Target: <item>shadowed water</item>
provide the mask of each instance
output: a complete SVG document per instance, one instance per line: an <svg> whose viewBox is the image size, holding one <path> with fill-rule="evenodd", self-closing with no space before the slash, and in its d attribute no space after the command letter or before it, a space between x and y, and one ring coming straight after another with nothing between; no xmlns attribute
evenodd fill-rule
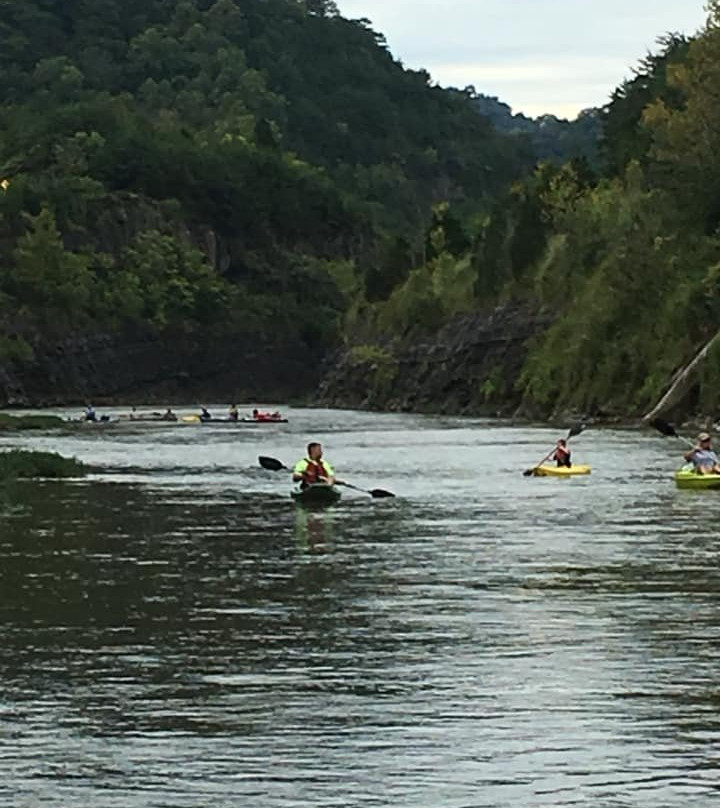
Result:
<svg viewBox="0 0 720 808"><path fill-rule="evenodd" d="M589 431L575 443L576 460L594 464L593 478L570 480L524 479L520 473L550 449L555 432L474 421L291 410L291 424L268 427L110 426L62 434L2 439L2 444L57 450L103 467L87 481L22 483L5 492L0 540L0 804L202 808L237 805L273 808L383 806L418 808L494 806L714 806L720 796L720 582L717 520L720 497L674 490L671 477L681 447L649 434L618 431ZM307 514L289 502L287 477L256 468L257 454L270 454L290 464L317 435L342 476L361 486L390 488L401 496L380 502L348 491L338 508ZM629 457L638 474L621 473Z"/></svg>

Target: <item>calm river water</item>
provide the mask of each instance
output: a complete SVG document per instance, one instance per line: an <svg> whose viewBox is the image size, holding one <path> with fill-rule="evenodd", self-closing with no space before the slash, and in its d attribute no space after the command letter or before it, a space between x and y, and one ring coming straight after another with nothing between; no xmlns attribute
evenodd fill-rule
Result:
<svg viewBox="0 0 720 808"><path fill-rule="evenodd" d="M674 490L671 475L682 447L648 433L591 430L575 441L575 459L595 466L591 479L524 479L520 472L540 459L559 435L548 429L514 428L487 421L318 411L289 411L289 426L110 426L61 435L4 437L0 444L61 451L104 468L85 482L25 483L6 493L0 538L0 806L112 808L366 808L454 808L560 806L651 808L718 805L720 794L720 496ZM288 477L257 468L259 453L293 463L316 436L341 475L360 486L390 488L399 498L379 502L349 491L334 510L308 515L290 502Z"/></svg>

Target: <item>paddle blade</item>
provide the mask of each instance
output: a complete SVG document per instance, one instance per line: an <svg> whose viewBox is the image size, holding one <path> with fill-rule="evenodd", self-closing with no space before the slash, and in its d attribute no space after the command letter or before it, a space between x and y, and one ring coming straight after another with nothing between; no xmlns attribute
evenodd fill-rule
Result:
<svg viewBox="0 0 720 808"><path fill-rule="evenodd" d="M651 420L650 425L662 434L669 437L679 437L673 425L666 421L660 418Z"/></svg>
<svg viewBox="0 0 720 808"><path fill-rule="evenodd" d="M279 471L286 470L286 466L281 462L274 458L260 456L258 459L259 464L265 469L271 471Z"/></svg>
<svg viewBox="0 0 720 808"><path fill-rule="evenodd" d="M568 434L568 440L572 439L571 438L579 436L586 428L586 425L582 423L576 423L570 430Z"/></svg>
<svg viewBox="0 0 720 808"><path fill-rule="evenodd" d="M379 489L374 489L369 492L373 498L395 498L395 494L391 492L385 490Z"/></svg>

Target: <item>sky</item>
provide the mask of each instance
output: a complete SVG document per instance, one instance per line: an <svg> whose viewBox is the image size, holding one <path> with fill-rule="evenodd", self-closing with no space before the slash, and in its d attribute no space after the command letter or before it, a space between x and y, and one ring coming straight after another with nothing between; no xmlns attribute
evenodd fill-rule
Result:
<svg viewBox="0 0 720 808"><path fill-rule="evenodd" d="M373 28L385 35L393 55L410 68L426 68L440 85L462 87L473 85L479 93L497 96L515 110L534 117L547 113L572 118L584 108L603 105L639 60L654 47L658 37L667 32L695 33L706 20L703 0L335 0L344 17L371 19Z"/></svg>

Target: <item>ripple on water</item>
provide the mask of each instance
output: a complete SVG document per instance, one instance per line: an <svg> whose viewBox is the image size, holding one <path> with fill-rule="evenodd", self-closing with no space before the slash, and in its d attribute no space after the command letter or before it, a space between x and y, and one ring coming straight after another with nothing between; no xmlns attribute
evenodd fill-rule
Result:
<svg viewBox="0 0 720 808"><path fill-rule="evenodd" d="M13 510L0 521L0 797L7 805L197 806L394 806L466 808L470 806L711 806L717 802L720 646L717 500L674 491L669 476L674 464L663 441L630 433L590 432L575 447L598 472L587 481L527 480L518 474L546 451L555 434L463 420L299 412L299 426L269 434L167 429L155 440L150 429L27 439L35 445L67 452L111 469L86 483L21 485ZM287 497L287 479L255 468L257 454L274 454L291 463L310 431L322 437L337 464L363 486L381 485L404 495L396 501L374 501L348 492L340 507L321 514L297 511ZM629 444L640 475L618 475Z"/></svg>

